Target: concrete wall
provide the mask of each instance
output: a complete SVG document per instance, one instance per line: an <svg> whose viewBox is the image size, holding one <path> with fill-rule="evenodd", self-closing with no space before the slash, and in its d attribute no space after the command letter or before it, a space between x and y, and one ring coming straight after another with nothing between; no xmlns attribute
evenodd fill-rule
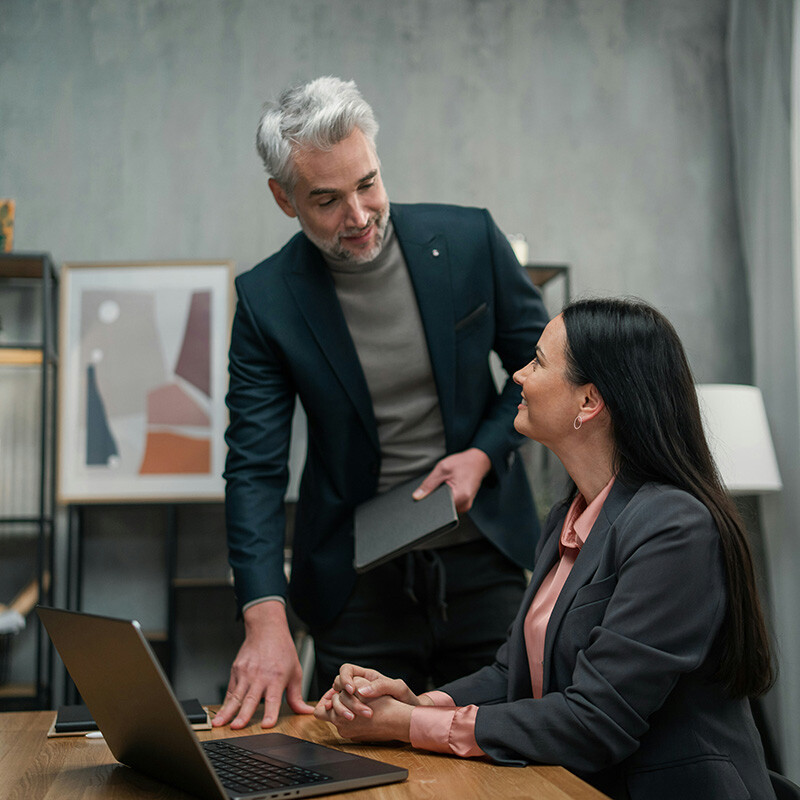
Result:
<svg viewBox="0 0 800 800"><path fill-rule="evenodd" d="M286 85L327 73L355 79L380 119L379 147L389 196L400 201L438 201L487 206L507 233L524 233L533 259L571 263L573 292L641 295L666 311L685 340L698 380L740 382L752 376L748 308L733 198L725 58L726 0L221 0L2 0L0 16L0 195L17 199L16 250L49 250L57 262L229 258L243 271L275 250L297 229L273 204L253 143L261 103ZM164 596L149 590L123 610L108 552L126 550L136 526L114 525L112 516L86 547L93 602L159 622Z"/></svg>

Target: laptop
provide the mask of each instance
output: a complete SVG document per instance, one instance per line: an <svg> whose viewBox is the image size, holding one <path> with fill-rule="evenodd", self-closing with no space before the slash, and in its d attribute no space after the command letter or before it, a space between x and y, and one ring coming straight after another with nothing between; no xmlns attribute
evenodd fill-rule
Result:
<svg viewBox="0 0 800 800"><path fill-rule="evenodd" d="M159 780L207 800L224 800L307 797L406 780L406 769L274 732L199 742L137 622L38 606L36 610L86 705L89 709L117 761Z"/></svg>

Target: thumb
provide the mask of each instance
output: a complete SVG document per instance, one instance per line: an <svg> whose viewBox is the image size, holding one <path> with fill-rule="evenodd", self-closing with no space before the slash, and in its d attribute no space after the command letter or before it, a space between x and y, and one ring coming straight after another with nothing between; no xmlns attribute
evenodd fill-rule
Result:
<svg viewBox="0 0 800 800"><path fill-rule="evenodd" d="M414 500L420 500L427 496L436 488L443 483L444 477L441 471L437 465L426 477L417 489L413 492L412 496Z"/></svg>
<svg viewBox="0 0 800 800"><path fill-rule="evenodd" d="M286 688L286 700L292 710L297 714L310 714L314 712L314 707L303 700L301 690L301 678L296 678L289 683Z"/></svg>

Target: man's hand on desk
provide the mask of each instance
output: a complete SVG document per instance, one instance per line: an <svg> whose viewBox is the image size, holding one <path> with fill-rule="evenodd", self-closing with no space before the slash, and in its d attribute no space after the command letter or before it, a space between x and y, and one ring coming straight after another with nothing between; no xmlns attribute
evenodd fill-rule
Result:
<svg viewBox="0 0 800 800"><path fill-rule="evenodd" d="M224 703L212 721L213 726L218 727L230 723L232 729L246 728L260 701L264 700L264 713L261 725L266 728L274 726L277 720L284 689L287 701L294 712L300 714L312 713L314 708L303 701L301 692L302 671L286 618L285 607L279 601L269 600L250 607L244 613L246 637L232 666L230 679Z"/></svg>
<svg viewBox="0 0 800 800"><path fill-rule="evenodd" d="M462 514L470 509L484 478L491 468L491 460L482 450L474 447L446 457L439 462L415 491L413 495L416 500L422 499L444 482L451 487L456 511Z"/></svg>

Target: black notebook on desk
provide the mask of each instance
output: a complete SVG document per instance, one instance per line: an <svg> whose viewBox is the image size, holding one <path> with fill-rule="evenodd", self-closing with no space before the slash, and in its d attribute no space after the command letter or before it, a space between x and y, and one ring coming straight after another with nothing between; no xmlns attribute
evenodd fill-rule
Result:
<svg viewBox="0 0 800 800"><path fill-rule="evenodd" d="M355 557L353 566L357 572L364 572L432 540L457 526L458 520L451 488L443 483L422 500L414 500L412 494L426 476L420 476L374 497L357 507L354 514Z"/></svg>
<svg viewBox="0 0 800 800"><path fill-rule="evenodd" d="M48 735L78 735L98 730L98 726L86 705L82 704L62 705L58 709L55 721ZM196 729L210 729L211 725L208 713L201 705L197 699L179 701L182 709L192 727Z"/></svg>

